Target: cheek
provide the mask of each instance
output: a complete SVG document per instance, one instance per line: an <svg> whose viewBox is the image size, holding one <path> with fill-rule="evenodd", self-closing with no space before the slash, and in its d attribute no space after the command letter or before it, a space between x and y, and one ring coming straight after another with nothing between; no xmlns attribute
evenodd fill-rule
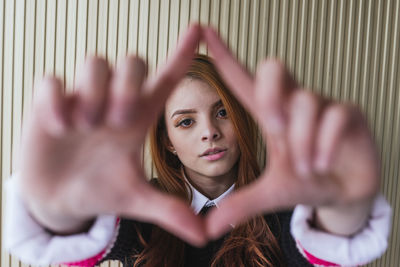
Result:
<svg viewBox="0 0 400 267"><path fill-rule="evenodd" d="M229 123L226 127L225 133L225 137L229 145L233 150L235 152L234 155L237 159L238 158L240 154L240 150L239 146L238 139L233 126L232 123Z"/></svg>
<svg viewBox="0 0 400 267"><path fill-rule="evenodd" d="M193 139L188 131L177 130L174 128L169 128L168 132L168 136L170 141L174 148L178 153L179 154L185 153L188 148L193 147L194 143Z"/></svg>

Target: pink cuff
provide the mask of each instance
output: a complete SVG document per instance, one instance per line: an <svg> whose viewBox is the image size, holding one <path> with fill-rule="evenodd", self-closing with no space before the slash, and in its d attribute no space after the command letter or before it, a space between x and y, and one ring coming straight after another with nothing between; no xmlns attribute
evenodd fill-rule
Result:
<svg viewBox="0 0 400 267"><path fill-rule="evenodd" d="M70 262L62 263L62 265L73 266L88 267L92 267L94 266L110 252L116 240L117 234L114 238L113 242L111 242L110 246L91 258L80 261L74 262ZM120 218L117 218L116 224L115 227L116 227L116 231L114 232L118 233Z"/></svg>
<svg viewBox="0 0 400 267"><path fill-rule="evenodd" d="M308 262L316 266L340 266L336 264L331 262L320 259L314 256L308 252L301 246L300 242L297 242L297 246L300 251L304 257L308 260Z"/></svg>

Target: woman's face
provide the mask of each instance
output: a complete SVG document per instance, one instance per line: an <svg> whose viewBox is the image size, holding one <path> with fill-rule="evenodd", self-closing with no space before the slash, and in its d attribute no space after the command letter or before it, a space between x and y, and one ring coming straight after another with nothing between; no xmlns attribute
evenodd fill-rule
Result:
<svg viewBox="0 0 400 267"><path fill-rule="evenodd" d="M185 167L185 170L189 177L196 176L216 177L224 175L231 171L238 160L240 153L236 135L231 121L223 105L220 97L215 90L206 83L201 80L186 78L179 85L166 103L165 118L167 129L169 139L180 160Z"/></svg>

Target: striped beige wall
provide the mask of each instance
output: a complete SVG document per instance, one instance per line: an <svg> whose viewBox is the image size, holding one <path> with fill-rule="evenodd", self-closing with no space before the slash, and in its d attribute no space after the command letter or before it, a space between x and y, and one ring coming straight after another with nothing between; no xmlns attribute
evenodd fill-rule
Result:
<svg viewBox="0 0 400 267"><path fill-rule="evenodd" d="M112 1L102 0L1 0L0 5L0 106L1 138L0 144L1 156L0 165L2 181L6 180L17 164L12 157L18 149L21 135L21 124L26 114L30 111L34 82L46 73L64 77L67 88L72 88L76 68L87 54L96 54L104 56L113 64L128 53L138 54L147 60L151 71L164 61L169 51L174 48L178 36L191 20L214 25L241 61L253 72L260 60L266 57L277 57L286 62L298 80L308 87L321 94L345 101L357 102L367 115L376 140L379 146L382 163L382 191L394 207L393 230L388 251L382 258L369 266L400 266L399 252L400 248L399 218L400 194L399 174L400 138L400 37L400 0L375 1L295 0L270 1L208 0L116 0ZM1 267L27 266L2 251L1 258ZM146 160L147 171L151 173L151 161ZM120 266L115 263L107 263L102 266ZM199 50L207 52L206 47L202 45Z"/></svg>

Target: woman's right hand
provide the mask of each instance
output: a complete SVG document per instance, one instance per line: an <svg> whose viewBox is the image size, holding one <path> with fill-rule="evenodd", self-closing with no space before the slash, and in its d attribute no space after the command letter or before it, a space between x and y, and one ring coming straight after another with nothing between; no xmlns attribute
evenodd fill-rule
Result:
<svg viewBox="0 0 400 267"><path fill-rule="evenodd" d="M24 128L21 162L21 175L20 186L28 209L41 224L50 230L66 234L78 231L94 217L101 214L115 214L154 223L195 245L202 245L205 241L204 227L201 219L197 217L186 203L153 189L146 179L141 161L143 146L148 129L156 120L169 94L184 75L190 63L201 34L200 26L192 26L181 39L176 50L153 79L146 79L146 66L139 58L130 57L120 64L114 72L110 71L108 64L104 60L97 58L88 59L78 76L75 92L63 93L62 83L54 78L45 78L38 87L31 116Z"/></svg>

